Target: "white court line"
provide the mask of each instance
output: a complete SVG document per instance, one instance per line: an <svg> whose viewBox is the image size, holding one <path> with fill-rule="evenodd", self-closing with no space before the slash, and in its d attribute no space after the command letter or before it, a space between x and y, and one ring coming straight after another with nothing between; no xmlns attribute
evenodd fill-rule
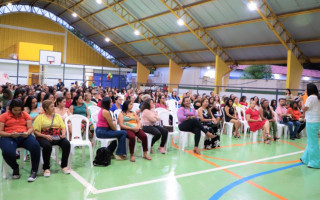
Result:
<svg viewBox="0 0 320 200"><path fill-rule="evenodd" d="M147 181L130 184L119 186L104 189L98 190L95 188L83 178L78 174L74 171L71 172L71 175L75 178L83 185L87 188L90 188L90 191L94 194L99 194L114 191L145 185L175 179L192 176L221 170L226 169L252 164L258 162L285 157L302 153L305 151L299 151L297 152L290 153L269 157L255 160L236 164L232 165L224 166L216 168L188 173L183 174L174 176L171 176L163 178Z"/></svg>
<svg viewBox="0 0 320 200"><path fill-rule="evenodd" d="M70 174L77 180L86 188L90 191L90 192L95 194L98 190L91 184L76 172L73 170L71 170Z"/></svg>

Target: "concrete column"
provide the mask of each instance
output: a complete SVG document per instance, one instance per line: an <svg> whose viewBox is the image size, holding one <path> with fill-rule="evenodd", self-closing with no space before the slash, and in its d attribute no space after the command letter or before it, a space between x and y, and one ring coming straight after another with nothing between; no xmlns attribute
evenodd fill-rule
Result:
<svg viewBox="0 0 320 200"><path fill-rule="evenodd" d="M229 78L230 72L232 71L226 63L218 56L216 56L215 67L215 86L227 86ZM226 89L222 88L215 87L214 94L219 94L220 92L225 90Z"/></svg>
<svg viewBox="0 0 320 200"><path fill-rule="evenodd" d="M143 84L147 83L148 77L150 73L150 69L149 69L145 66L139 62L137 64L137 88L140 89L140 85Z"/></svg>
<svg viewBox="0 0 320 200"><path fill-rule="evenodd" d="M287 73L286 88L291 89L299 89L302 74L303 70L303 66L301 65L299 61L296 57L291 50L288 50L287 59ZM294 95L297 95L297 91L292 91L293 96Z"/></svg>
<svg viewBox="0 0 320 200"><path fill-rule="evenodd" d="M173 89L178 87L178 84L180 84L180 81L183 73L183 69L176 63L171 59L169 61L169 70L168 87L168 91L170 94L173 90Z"/></svg>

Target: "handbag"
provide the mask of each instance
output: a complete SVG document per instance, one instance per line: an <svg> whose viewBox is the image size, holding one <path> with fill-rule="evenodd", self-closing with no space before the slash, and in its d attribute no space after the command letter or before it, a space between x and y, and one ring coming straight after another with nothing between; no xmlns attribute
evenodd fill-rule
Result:
<svg viewBox="0 0 320 200"><path fill-rule="evenodd" d="M292 118L288 116L284 116L283 118L283 122L288 123L286 122L292 121Z"/></svg>
<svg viewBox="0 0 320 200"><path fill-rule="evenodd" d="M55 114L54 112L53 118L51 123L50 128L46 129L44 129L40 132L45 135L60 136L61 134L61 129L59 128L52 128L55 115Z"/></svg>

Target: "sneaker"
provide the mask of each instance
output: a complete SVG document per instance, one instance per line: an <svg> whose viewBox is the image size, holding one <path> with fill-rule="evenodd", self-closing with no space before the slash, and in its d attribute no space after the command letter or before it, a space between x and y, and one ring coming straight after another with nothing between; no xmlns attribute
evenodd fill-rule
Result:
<svg viewBox="0 0 320 200"><path fill-rule="evenodd" d="M158 150L163 154L165 154L166 153L164 147L159 147Z"/></svg>
<svg viewBox="0 0 320 200"><path fill-rule="evenodd" d="M32 171L31 171L30 175L28 179L28 182L34 182L36 179L37 173Z"/></svg>
<svg viewBox="0 0 320 200"><path fill-rule="evenodd" d="M19 168L13 170L12 178L15 179L19 179L20 178L19 169Z"/></svg>

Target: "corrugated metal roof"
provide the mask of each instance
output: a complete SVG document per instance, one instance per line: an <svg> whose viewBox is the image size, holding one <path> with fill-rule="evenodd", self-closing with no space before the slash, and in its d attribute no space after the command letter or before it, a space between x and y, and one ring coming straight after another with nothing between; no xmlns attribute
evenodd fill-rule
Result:
<svg viewBox="0 0 320 200"><path fill-rule="evenodd" d="M204 27L209 27L223 25L248 20L257 19L261 18L257 11L249 11L247 7L248 0L216 0L211 1L197 0L179 0L182 6L193 5L186 10ZM187 27L177 25L177 18L172 14L168 10L159 0L119 0L120 4L138 19L147 18L151 18L142 22L151 31L158 36L170 35L173 33L188 32ZM261 43L279 43L278 39L268 27L264 21L252 23L244 23L224 28L218 28L210 29L209 34L223 47L260 44ZM111 29L120 25L127 25L112 31L117 35L125 42L128 42L145 39L140 35L134 35L131 27L114 12L103 4L97 4L95 0L86 0L79 5L90 13L100 12L93 17L106 26L97 28L102 31L104 28ZM307 14L302 14L281 19L284 25L295 40L299 41L301 40L320 39L320 25L319 27L320 11ZM281 45L276 45L272 46L268 46L249 48L231 49L227 50L234 60L282 59L286 59L286 49ZM320 8L320 0L267 0L267 2L276 14L280 14L301 11L313 8ZM176 52L197 50L207 48L190 32L186 34L176 34L170 37L162 37L162 41L172 50ZM161 56L151 56L146 60L150 60L150 64L161 64L168 63L168 58L163 55L147 41L135 42L130 45L143 55L154 54L158 54ZM203 51L181 54L178 55L187 63L202 62L213 62L215 57L210 51ZM84 22L80 21L73 26L85 35L94 35L90 38L101 47L105 47L113 43L108 44L104 41L104 37L97 34L95 36L96 31ZM307 56L314 57L320 57L320 42L314 42L312 43L298 43L302 50ZM108 48L108 51L114 56L122 59L125 64L132 65L135 61L126 54L117 48ZM45 9L58 15L64 12L65 8L60 7L53 3ZM66 12L60 16L70 24L80 19L72 17L70 12ZM34 5L42 7L49 4L47 2L39 0ZM21 0L20 4L31 4L32 0ZM74 4L80 0L68 1ZM155 18L150 16L161 15Z"/></svg>

